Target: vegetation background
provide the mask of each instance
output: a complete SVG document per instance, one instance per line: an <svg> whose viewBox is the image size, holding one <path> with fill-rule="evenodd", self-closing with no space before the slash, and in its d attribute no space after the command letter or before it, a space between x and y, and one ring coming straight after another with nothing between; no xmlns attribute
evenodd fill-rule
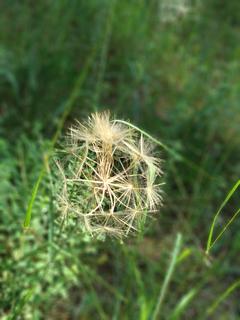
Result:
<svg viewBox="0 0 240 320"><path fill-rule="evenodd" d="M240 222L237 218L206 256L205 252L209 229L215 213L231 188L239 178L240 164L240 2L236 0L168 0L72 0L4 1L0 2L0 217L0 319L152 319L167 274L176 236L180 232L183 237L181 249L158 314L158 319L240 319L239 289L240 280ZM104 242L91 241L72 229L61 230L56 221L58 214L54 208L52 189L51 159L48 155L53 143L58 141L75 119L82 119L94 111L110 109L118 118L128 119L170 147L174 154L160 148L164 164L164 204L159 213L148 220L144 235L129 238L123 243L109 239ZM239 191L237 191L222 212L217 222L216 230L222 229L239 205ZM30 227L24 230L23 223L33 187L43 167L45 172L33 205ZM176 154L182 155L188 161L182 161Z"/></svg>

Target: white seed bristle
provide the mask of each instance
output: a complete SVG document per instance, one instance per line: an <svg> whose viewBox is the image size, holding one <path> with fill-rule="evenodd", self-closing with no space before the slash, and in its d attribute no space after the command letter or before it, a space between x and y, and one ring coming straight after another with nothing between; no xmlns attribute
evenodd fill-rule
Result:
<svg viewBox="0 0 240 320"><path fill-rule="evenodd" d="M84 124L77 122L75 126L70 129L65 158L56 162L62 181L62 186L59 196L59 205L63 218L74 216L80 218L80 224L83 230L93 236L106 235L120 237L125 236L131 231L138 231L140 222L145 219L147 213L155 211L161 203L161 186L155 182L161 175L160 160L154 156L153 147L140 133L129 126L112 121L109 112L92 114Z"/></svg>

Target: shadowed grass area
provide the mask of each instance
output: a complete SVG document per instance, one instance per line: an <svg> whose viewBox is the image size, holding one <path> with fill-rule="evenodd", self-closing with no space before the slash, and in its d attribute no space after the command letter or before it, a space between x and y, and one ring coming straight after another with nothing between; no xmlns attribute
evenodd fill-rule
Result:
<svg viewBox="0 0 240 320"><path fill-rule="evenodd" d="M240 243L238 211L239 199L240 145L240 76L239 41L240 1L203 0L195 1L151 0L55 1L41 0L34 3L30 1L16 2L0 1L0 261L0 319L151 319L155 310L156 319L237 319L239 312L239 255ZM108 109L121 122L128 121L160 144L157 151L164 160L164 206L145 222L144 233L126 239L123 243L110 239L104 242L97 241L81 233L75 223L60 225L54 189L56 183L55 166L52 156L55 148L61 150L64 135L75 119L82 120L92 112ZM175 238L178 233L182 233L181 249L173 252ZM25 228L21 228L25 217ZM160 300L160 308L156 307Z"/></svg>

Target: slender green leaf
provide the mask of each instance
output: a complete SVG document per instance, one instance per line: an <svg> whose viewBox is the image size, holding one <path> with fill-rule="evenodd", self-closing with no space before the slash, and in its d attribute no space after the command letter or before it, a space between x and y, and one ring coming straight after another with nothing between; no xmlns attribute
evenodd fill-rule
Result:
<svg viewBox="0 0 240 320"><path fill-rule="evenodd" d="M27 209L25 216L24 225L23 223L24 228L28 228L30 225L31 218L32 214L32 210L35 199L36 198L39 187L40 184L43 178L45 171L45 167L42 167L41 171L35 184L33 188L31 196Z"/></svg>
<svg viewBox="0 0 240 320"><path fill-rule="evenodd" d="M197 294L197 290L196 289L192 289L182 297L179 302L176 306L170 318L170 320L175 320L179 319L179 318L191 301L195 296Z"/></svg>
<svg viewBox="0 0 240 320"><path fill-rule="evenodd" d="M227 288L214 302L207 310L207 315L209 315L213 314L213 313L219 305L222 302L235 290L239 287L240 287L240 279L239 279Z"/></svg>
<svg viewBox="0 0 240 320"><path fill-rule="evenodd" d="M172 255L169 267L166 274L165 278L158 297L157 303L155 307L154 314L153 312L152 320L157 320L160 313L162 304L166 295L168 287L174 271L177 261L177 260L180 250L182 239L182 235L180 234L178 234L175 242L174 249L172 253Z"/></svg>
<svg viewBox="0 0 240 320"><path fill-rule="evenodd" d="M58 123L57 129L51 141L51 146L47 153L45 161L46 159L47 161L50 156L56 142L60 134L66 119L70 113L73 107L76 100L79 96L84 82L86 78L96 53L96 46L93 50L86 63L83 70L80 73L76 81L73 89L65 105L63 114ZM44 162L39 175L35 184L33 188L32 192L27 208L25 216L24 224L24 228L28 228L30 225L32 214L32 210L38 191L40 185L45 174L45 165Z"/></svg>
<svg viewBox="0 0 240 320"><path fill-rule="evenodd" d="M211 249L216 242L223 234L229 226L235 219L239 213L240 211L240 209L239 208L236 212L218 235L214 241L213 239L212 241L214 228L218 217L225 206L231 198L238 188L240 184L240 180L238 180L232 188L227 195L225 199L222 203L220 207L214 216L213 221L211 225L208 238L207 243L206 253L208 254L210 249Z"/></svg>
<svg viewBox="0 0 240 320"><path fill-rule="evenodd" d="M117 119L119 120L114 120L114 122L116 122L121 123L133 128L141 133L145 136L147 137L155 143L160 146L176 159L184 163L189 167L190 167L194 170L199 171L201 171L203 175L204 175L210 179L214 179L213 178L210 174L194 163L184 157L184 156L177 152L172 148L168 146L159 140L155 138L149 134L145 131L132 124L129 122L122 120Z"/></svg>

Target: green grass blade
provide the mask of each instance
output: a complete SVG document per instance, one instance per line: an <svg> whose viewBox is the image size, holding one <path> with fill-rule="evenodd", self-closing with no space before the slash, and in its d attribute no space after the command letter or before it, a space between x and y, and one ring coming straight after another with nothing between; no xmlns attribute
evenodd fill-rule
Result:
<svg viewBox="0 0 240 320"><path fill-rule="evenodd" d="M33 289L29 289L23 296L19 301L17 305L15 307L13 311L12 315L10 315L9 320L14 320L18 319L22 312L24 307L30 299L31 298L33 293Z"/></svg>
<svg viewBox="0 0 240 320"><path fill-rule="evenodd" d="M97 109L101 96L101 89L103 81L107 63L107 57L109 46L110 40L112 33L112 27L114 20L115 9L117 1L118 0L112 0L110 3L107 22L106 24L105 33L104 31L102 42L103 44L101 49L99 67L99 71L97 76L96 83L95 93L93 99L93 103L95 111L97 111Z"/></svg>
<svg viewBox="0 0 240 320"><path fill-rule="evenodd" d="M43 178L45 171L45 167L43 167L33 188L30 200L29 201L27 209L25 216L23 227L26 228L28 228L30 225L31 218L32 214L32 210L34 202L36 198L39 187L40 184Z"/></svg>
<svg viewBox="0 0 240 320"><path fill-rule="evenodd" d="M79 96L84 82L88 74L91 65L94 59L96 52L96 48L95 46L85 65L83 70L80 73L76 81L73 89L65 105L63 114L58 123L56 131L51 141L51 146L47 153L45 161L49 158L51 153L58 138L60 134L66 119L70 113L73 107L76 100ZM32 214L32 210L38 191L40 185L45 174L45 164L44 162L39 175L35 184L32 191L31 197L28 203L24 221L24 228L28 228L30 225Z"/></svg>
<svg viewBox="0 0 240 320"><path fill-rule="evenodd" d="M181 253L178 258L177 261L177 263L181 263L182 261L186 259L193 254L193 250L190 248L185 248Z"/></svg>
<svg viewBox="0 0 240 320"><path fill-rule="evenodd" d="M197 290L195 289L193 289L191 290L183 296L175 308L170 318L170 320L175 320L179 319L181 315L186 308L197 293Z"/></svg>
<svg viewBox="0 0 240 320"><path fill-rule="evenodd" d="M214 241L212 240L213 236L213 233L216 222L219 215L225 206L231 198L238 188L240 184L240 180L238 180L232 188L227 195L225 199L222 203L220 207L214 216L213 221L211 225L208 238L207 243L206 253L208 254L210 249L211 249L216 242L223 234L229 226L235 219L238 214L239 214L240 210L240 209L236 211L236 212L229 221L224 227L223 229L218 235Z"/></svg>
<svg viewBox="0 0 240 320"><path fill-rule="evenodd" d="M214 245L221 237L226 230L235 219L239 214L240 212L240 207L234 214L223 228L221 231L212 243L210 247L210 248L214 246Z"/></svg>
<svg viewBox="0 0 240 320"><path fill-rule="evenodd" d="M56 131L52 139L52 148L53 148L57 140L58 139L63 127L66 120L66 119L72 110L75 102L79 96L81 92L82 87L87 77L90 68L94 60L97 51L98 45L93 48L93 49L85 64L83 69L76 80L75 84L71 93L67 101L66 101L63 114L58 124L57 130Z"/></svg>
<svg viewBox="0 0 240 320"><path fill-rule="evenodd" d="M176 159L184 163L189 167L196 171L198 171L202 173L202 174L210 179L211 179L215 178L213 177L207 172L203 169L191 161L182 156L181 154L177 152L172 148L171 148L157 139L152 136L145 131L132 124L129 122L122 120L121 120L117 119L119 120L114 120L114 122L121 123L133 128L141 133L155 143L161 147Z"/></svg>
<svg viewBox="0 0 240 320"><path fill-rule="evenodd" d="M240 287L240 279L239 279L227 288L215 301L207 310L207 314L208 316L212 314L214 314L213 313L219 305L222 302L235 290L239 287Z"/></svg>
<svg viewBox="0 0 240 320"><path fill-rule="evenodd" d="M174 271L177 261L177 260L180 250L182 239L182 235L180 234L178 234L175 242L174 249L172 253L172 255L169 267L166 274L162 287L159 294L157 303L155 307L154 314L153 312L152 320L157 320L160 313L162 304L166 295L168 287Z"/></svg>

